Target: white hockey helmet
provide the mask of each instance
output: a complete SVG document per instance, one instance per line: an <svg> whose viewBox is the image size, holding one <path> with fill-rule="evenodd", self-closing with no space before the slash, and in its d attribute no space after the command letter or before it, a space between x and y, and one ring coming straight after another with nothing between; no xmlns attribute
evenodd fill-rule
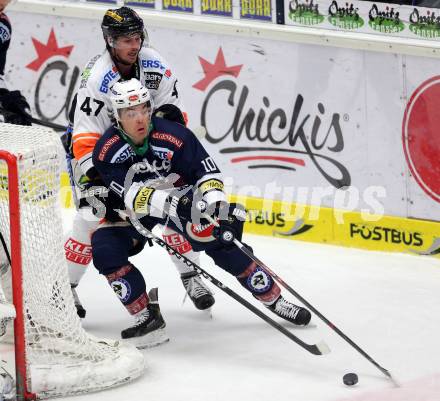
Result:
<svg viewBox="0 0 440 401"><path fill-rule="evenodd" d="M127 81L119 82L115 83L111 89L111 95L110 97L115 118L120 122L120 117L119 110L145 103L150 109L150 118L153 108L153 102L149 90L141 84L139 80L133 78Z"/></svg>

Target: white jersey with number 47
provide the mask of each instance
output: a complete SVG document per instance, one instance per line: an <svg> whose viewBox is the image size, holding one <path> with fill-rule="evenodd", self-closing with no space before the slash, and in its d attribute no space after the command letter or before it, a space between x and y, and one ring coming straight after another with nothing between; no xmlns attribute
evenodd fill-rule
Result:
<svg viewBox="0 0 440 401"><path fill-rule="evenodd" d="M74 156L84 173L93 167L92 158L92 153L96 143L106 129L110 127L113 122L112 117L112 107L110 99L110 89L116 82L120 81L121 77L107 49L103 54L93 57L86 65L82 73L80 85L77 94L77 104L75 110L73 131L72 135ZM152 96L155 108L165 104L173 104L182 109L179 94L177 88L177 80L164 58L153 48L142 47L138 56L138 77L142 84L149 89Z"/></svg>

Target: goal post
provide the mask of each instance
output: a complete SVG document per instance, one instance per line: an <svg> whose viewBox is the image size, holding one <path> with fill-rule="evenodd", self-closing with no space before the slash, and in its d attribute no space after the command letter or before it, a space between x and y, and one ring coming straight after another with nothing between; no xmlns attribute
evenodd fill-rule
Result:
<svg viewBox="0 0 440 401"><path fill-rule="evenodd" d="M82 327L73 301L64 254L60 200L60 175L64 167L65 157L59 136L50 129L38 127L27 127L0 123L0 233L3 237L11 260L9 271L12 275L12 299L6 299L15 306L14 335L17 399L21 401L97 391L128 382L140 376L145 371L145 361L142 353L135 348L117 340L99 339L87 333ZM0 287L4 280L4 273L1 278Z"/></svg>
<svg viewBox="0 0 440 401"><path fill-rule="evenodd" d="M17 392L17 401L36 399L35 394L29 393L26 382L26 359L25 334L23 309L22 276L21 243L20 236L19 192L10 190L12 188L18 188L18 176L17 157L5 150L2 150L0 145L0 160L4 160L7 165L7 177L9 201L10 249L9 255L11 259L11 265L15 268L11 269L12 281L12 302L16 310L16 318L14 319L15 351L16 380Z"/></svg>

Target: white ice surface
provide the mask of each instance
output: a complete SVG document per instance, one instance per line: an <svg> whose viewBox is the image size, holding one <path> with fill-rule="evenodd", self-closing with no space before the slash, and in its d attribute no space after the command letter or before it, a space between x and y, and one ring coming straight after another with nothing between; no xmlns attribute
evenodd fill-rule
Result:
<svg viewBox="0 0 440 401"><path fill-rule="evenodd" d="M402 388L395 389L381 372L315 316L309 328L296 328L286 323L282 324L302 339L310 343L325 340L333 351L327 356L315 356L310 354L275 330L218 289L214 288L216 300L211 316L195 309L189 300L183 305L184 290L179 278L165 251L158 246L147 248L131 261L143 272L148 288L158 285L160 303L171 341L157 348L144 350L149 367L145 375L135 382L104 392L65 398L72 401L132 401L143 400L166 401L331 401L336 400L377 401L438 401L440 397L440 348L438 344L440 316L440 261L433 258L365 251L257 236L246 235L244 240L252 246L257 255L298 292L381 365L390 371L402 384ZM77 290L88 314L83 323L85 329L98 336L118 338L120 330L131 325L131 319L102 276L91 266ZM204 254L200 264L235 291L258 305L232 277L214 265ZM359 384L351 388L342 384L342 376L348 372L357 372ZM292 296L283 290L285 297L293 300Z"/></svg>

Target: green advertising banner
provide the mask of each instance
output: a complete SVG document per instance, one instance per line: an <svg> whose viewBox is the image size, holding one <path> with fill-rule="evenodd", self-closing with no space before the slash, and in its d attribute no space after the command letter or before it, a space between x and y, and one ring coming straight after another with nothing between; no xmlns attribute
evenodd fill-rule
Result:
<svg viewBox="0 0 440 401"><path fill-rule="evenodd" d="M313 26L328 29L354 31L391 36L430 39L437 40L440 36L440 21L439 10L421 7L359 1L344 2L340 0L321 0L317 1L311 0L293 0L285 2L285 25Z"/></svg>

